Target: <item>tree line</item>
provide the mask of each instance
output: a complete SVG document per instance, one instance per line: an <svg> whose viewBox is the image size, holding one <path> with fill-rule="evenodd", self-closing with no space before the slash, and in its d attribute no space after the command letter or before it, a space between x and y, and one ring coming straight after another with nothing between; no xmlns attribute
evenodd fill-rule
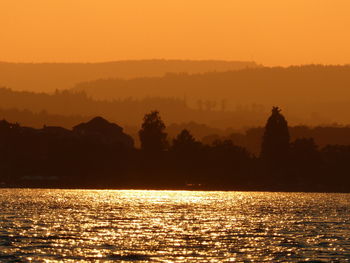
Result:
<svg viewBox="0 0 350 263"><path fill-rule="evenodd" d="M74 126L72 130L47 125L41 129L25 127L5 121L0 121L0 163L1 175L0 180L3 186L26 187L66 187L89 188L122 188L230 190L306 191L334 191L349 192L350 186L349 171L350 145L329 145L319 149L312 138L301 138L291 141L287 122L278 107L274 107L266 123L261 141L261 152L255 156L243 147L236 145L234 141L227 139L218 139L209 144L198 141L189 130L184 129L170 141L166 132L166 126L158 111L152 111L144 116L143 122L138 133L141 147L135 148L133 139L123 132L123 128L100 117Z"/></svg>
<svg viewBox="0 0 350 263"><path fill-rule="evenodd" d="M261 141L264 131L264 126L241 129L236 129L229 127L222 129L205 124L192 121L167 124L166 129L170 142L179 132L184 129L190 130L192 135L198 140L205 144L211 144L216 140L232 140L236 144L245 148L255 155L259 154L261 147ZM60 126L67 129L71 129L76 124L92 119L92 116L78 115L69 115L53 114L43 110L39 112L33 112L27 109L20 110L15 108L0 108L0 116L10 122L17 122L23 126L27 126L36 128L40 128L44 126ZM291 141L301 137L312 137L317 145L321 147L331 144L346 145L350 145L350 126L333 124L325 126L318 126L312 127L303 125L293 126L289 126ZM135 141L135 145L139 145L138 129L137 125L128 126L123 125L126 132L132 136Z"/></svg>

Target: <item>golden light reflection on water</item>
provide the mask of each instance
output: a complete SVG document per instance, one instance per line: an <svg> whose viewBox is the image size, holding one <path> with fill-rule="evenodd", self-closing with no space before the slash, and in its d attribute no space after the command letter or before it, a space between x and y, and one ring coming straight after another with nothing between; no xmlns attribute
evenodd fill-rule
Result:
<svg viewBox="0 0 350 263"><path fill-rule="evenodd" d="M182 262L227 262L241 261L254 262L303 261L309 258L316 260L348 260L350 253L350 221L349 217L350 205L350 195L344 194L263 193L242 192L149 191L63 190L34 190L2 189L0 197L1 224L0 243L0 260L15 261L76 262L93 261Z"/></svg>

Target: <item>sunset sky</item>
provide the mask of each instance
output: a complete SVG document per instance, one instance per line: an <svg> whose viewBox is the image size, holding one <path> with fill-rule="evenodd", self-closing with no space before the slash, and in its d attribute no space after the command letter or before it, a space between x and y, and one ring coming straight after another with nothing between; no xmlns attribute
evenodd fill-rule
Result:
<svg viewBox="0 0 350 263"><path fill-rule="evenodd" d="M90 62L135 59L152 59L156 58L173 59L199 59L252 60L265 65L282 65L315 63L334 64L350 64L350 0L344 0L133 0L0 0L0 14L0 61L19 62Z"/></svg>

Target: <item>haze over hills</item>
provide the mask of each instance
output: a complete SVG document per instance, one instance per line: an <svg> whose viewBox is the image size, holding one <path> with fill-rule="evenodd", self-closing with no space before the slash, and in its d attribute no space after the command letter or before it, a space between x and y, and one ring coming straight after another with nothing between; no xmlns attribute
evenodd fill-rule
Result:
<svg viewBox="0 0 350 263"><path fill-rule="evenodd" d="M61 90L71 88L77 83L85 81L90 81L102 78L119 78L124 79L140 77L150 77L161 76L167 73L175 73L186 72L191 74L218 71L226 71L257 67L259 66L254 62L209 60L127 60L101 63L16 63L0 62L0 86L4 86L16 90L20 90L40 92L52 92L57 89Z"/></svg>
<svg viewBox="0 0 350 263"><path fill-rule="evenodd" d="M314 125L322 123L336 122L348 124L350 120L348 113L350 109L349 89L350 85L350 66L305 65L284 68L280 67L264 67L252 68L234 71L193 74L168 74L162 77L156 77L138 78L125 80L119 79L102 79L78 84L73 90L86 92L90 96L96 99L107 100L130 97L139 98L150 96L186 98L187 104L194 108L212 110L234 110L240 105L247 105L258 104L269 108L273 105L279 105L294 116L298 116L301 122Z"/></svg>
<svg viewBox="0 0 350 263"><path fill-rule="evenodd" d="M263 112L257 107L249 107L234 111L228 111L208 109L204 109L200 110L189 107L183 99L175 98L163 98L157 97L138 99L129 98L111 101L100 101L87 97L85 93L75 93L67 91L58 91L52 94L18 91L14 91L10 89L0 88L0 94L1 108L6 109L31 110L34 113L46 112L54 115L75 116L103 116L123 126L128 125L139 126L145 113L155 109L160 111L164 119L168 123L180 123L194 121L205 124L209 124L214 127L243 127L261 123L265 116Z"/></svg>
<svg viewBox="0 0 350 263"><path fill-rule="evenodd" d="M47 93L29 92L20 92L13 89L0 89L1 106L4 110L8 109L29 110L36 114L43 111L50 115L75 116L74 120L100 115L105 117L122 125L138 126L145 112L155 109L159 110L167 123L187 123L193 121L216 128L225 129L231 127L237 129L262 125L268 112L273 105L277 105L283 108L291 125L327 125L335 123L346 125L350 124L350 102L348 89L350 85L350 66L329 66L315 65L297 66L285 68L279 67L260 67L254 64L257 67L237 70L196 73L190 74L182 72L168 73L162 76L127 78L126 73L135 75L142 72L135 69L124 70L124 78L104 78L79 83L74 88L64 91ZM114 72L102 69L111 69L114 64L120 67L124 63L131 65L149 65L169 65L161 70L165 72L173 65L193 65L197 63L197 70L204 65L208 66L213 62L175 61L167 61L154 60L146 61L121 62L97 64L17 64L20 69L23 65L23 74L32 78L32 83L50 83L54 86L70 78L86 77L87 69L83 75L75 75L74 70L69 74L68 68L81 72L80 68L95 70L100 67L101 71L95 71L106 74ZM50 68L50 74L30 75L30 67L37 69L36 74L40 73L40 68ZM33 84L26 85L26 80L14 74L8 74L15 80L21 82L29 91ZM63 123L73 123L61 117ZM35 126L41 122L35 119ZM58 70L61 66L64 70L62 72ZM15 69L15 64L8 64ZM231 65L229 61L222 64ZM60 73L65 76L60 79Z"/></svg>

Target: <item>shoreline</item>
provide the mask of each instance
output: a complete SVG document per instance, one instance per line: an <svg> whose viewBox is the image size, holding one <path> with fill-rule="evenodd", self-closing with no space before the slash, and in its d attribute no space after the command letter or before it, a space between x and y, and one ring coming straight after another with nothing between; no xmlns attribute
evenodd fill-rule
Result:
<svg viewBox="0 0 350 263"><path fill-rule="evenodd" d="M107 190L114 191L177 191L179 192L184 191L197 192L195 191L202 192L258 192L281 193L316 193L339 194L350 194L350 191L345 191L323 190L313 190L315 189L309 190L294 189L289 190L285 189L286 190L280 189L243 189L235 188L237 189L211 188L179 188L181 187L173 188L164 188L134 187L126 188L128 187L109 187L111 188L103 187L78 187L66 186L68 187L60 186L51 187L49 186L0 186L0 189L30 189L53 190L86 190L109 191Z"/></svg>

